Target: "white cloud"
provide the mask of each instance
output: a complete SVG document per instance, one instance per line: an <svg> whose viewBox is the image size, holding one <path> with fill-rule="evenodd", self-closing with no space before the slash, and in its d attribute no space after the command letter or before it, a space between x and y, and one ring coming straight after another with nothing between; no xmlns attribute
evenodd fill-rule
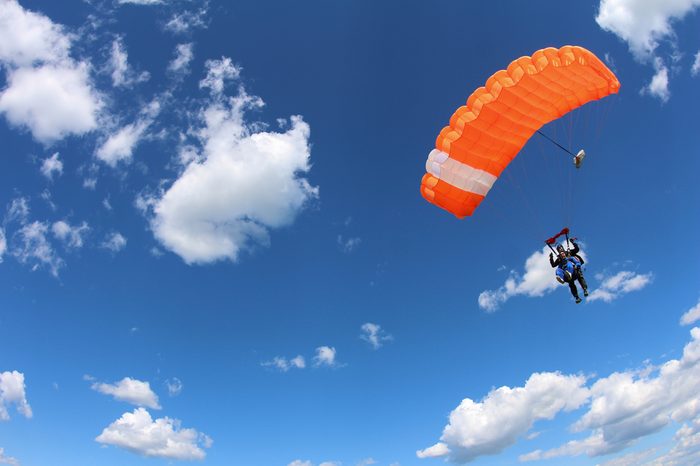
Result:
<svg viewBox="0 0 700 466"><path fill-rule="evenodd" d="M669 86L669 71L665 63L669 59L675 61L678 55L676 44L676 37L673 25L694 11L700 4L700 0L601 0L596 20L600 27L615 34L627 43L634 57L642 63L653 63L656 73L649 85L644 88L643 92L659 98L663 101L667 101L670 95ZM660 56L659 47L663 41L669 42L672 50L671 56L665 59Z"/></svg>
<svg viewBox="0 0 700 466"><path fill-rule="evenodd" d="M314 357L314 362L317 367L320 366L334 367L338 365L336 358L336 352L335 348L326 346L322 346L317 348L316 349L316 354Z"/></svg>
<svg viewBox="0 0 700 466"><path fill-rule="evenodd" d="M639 274L629 271L621 271L612 276L598 275L595 277L602 281L601 286L593 291L587 300L592 301L601 300L605 302L610 302L625 294L642 289L652 281L653 277L653 273Z"/></svg>
<svg viewBox="0 0 700 466"><path fill-rule="evenodd" d="M524 436L537 420L552 419L558 412L575 410L585 403L590 393L585 386L586 379L582 376L566 376L559 373L535 373L530 376L524 387L511 388L506 386L493 390L479 403L467 398L449 415L449 423L444 429L439 443L417 453L419 458L446 456L453 462L465 463L483 455L494 455L516 442L519 437Z"/></svg>
<svg viewBox="0 0 700 466"><path fill-rule="evenodd" d="M180 34L186 33L195 28L203 28L207 26L206 21L207 7L205 3L205 6L194 12L190 11L174 14L168 22L166 23L165 28L173 33Z"/></svg>
<svg viewBox="0 0 700 466"><path fill-rule="evenodd" d="M10 419L7 406L11 404L15 405L18 412L27 418L31 418L33 414L30 406L27 400L25 391L26 389L24 378L24 374L17 371L8 371L0 373L0 420L6 421Z"/></svg>
<svg viewBox="0 0 700 466"><path fill-rule="evenodd" d="M360 336L360 338L366 341L371 345L373 349L379 349L383 344L385 342L393 340L393 337L382 330L380 325L368 322L362 325L361 328L363 333Z"/></svg>
<svg viewBox="0 0 700 466"><path fill-rule="evenodd" d="M238 78L240 74L240 68L237 68L228 57L222 57L222 60L208 60L205 64L207 71L207 75L199 84L199 88L208 88L211 90L212 94L219 95L223 92L226 80Z"/></svg>
<svg viewBox="0 0 700 466"><path fill-rule="evenodd" d="M168 71L175 73L184 74L189 71L189 65L193 58L193 43L185 43L181 44L178 44L176 48L176 57L168 64Z"/></svg>
<svg viewBox="0 0 700 466"><path fill-rule="evenodd" d="M90 229L87 223L83 221L79 226L72 226L65 221L57 221L52 226L52 231L55 237L61 240L70 248L81 248L84 243L84 236L88 233Z"/></svg>
<svg viewBox="0 0 700 466"><path fill-rule="evenodd" d="M7 249L7 244L4 229L0 228L0 264L3 260L3 256L5 253Z"/></svg>
<svg viewBox="0 0 700 466"><path fill-rule="evenodd" d="M189 161L179 178L158 197L143 199L140 205L153 210L150 224L156 238L167 249L177 253L186 263L208 263L225 259L236 261L242 251L259 244L269 244L269 230L290 225L309 200L318 196L318 188L313 187L299 175L310 170L309 126L299 116L291 118L291 127L284 133L255 131L255 125L247 124L244 119L245 110L262 106L262 101L241 91L239 95L225 101L216 101L200 113L204 126L196 131L202 147L201 155L196 155Z"/></svg>
<svg viewBox="0 0 700 466"><path fill-rule="evenodd" d="M272 360L261 363L262 366L266 367L270 367L280 370L278 371L286 372L293 368L302 369L306 368L306 363L304 357L300 355L295 357L288 360L287 358L283 357L274 357Z"/></svg>
<svg viewBox="0 0 700 466"><path fill-rule="evenodd" d="M12 200L8 209L8 212L5 218L6 221L16 221L20 223L25 223L28 221L29 211L28 201L27 198L22 197L20 198L16 198Z"/></svg>
<svg viewBox="0 0 700 466"><path fill-rule="evenodd" d="M161 105L158 100L154 100L146 106L145 106L136 122L125 126L112 133L108 137L94 153L97 158L113 168L120 162L130 162L132 158L134 149L144 136L156 117L160 113Z"/></svg>
<svg viewBox="0 0 700 466"><path fill-rule="evenodd" d="M113 396L115 399L129 403L138 406L143 406L154 409L161 409L158 401L158 397L151 389L149 383L126 377L120 381L113 384L101 383L93 383L91 387L94 390L104 394Z"/></svg>
<svg viewBox="0 0 700 466"><path fill-rule="evenodd" d="M182 382L178 378L174 377L173 378L166 380L165 383L169 396L173 397L178 395L182 392L183 386Z"/></svg>
<svg viewBox="0 0 700 466"><path fill-rule="evenodd" d="M700 51L695 54L695 55L693 64L691 68L691 72L692 76L698 76L700 73Z"/></svg>
<svg viewBox="0 0 700 466"><path fill-rule="evenodd" d="M72 134L83 134L95 128L99 111L102 107L101 97L93 90L89 75L89 64L78 63L70 58L71 36L45 16L24 9L15 0L0 0L0 35L3 39L0 49L0 63L5 65L7 85L0 95L0 111L12 125L29 129L35 139L47 144Z"/></svg>
<svg viewBox="0 0 700 466"><path fill-rule="evenodd" d="M19 461L15 458L5 455L4 450L5 449L0 447L0 464L4 464L12 466L20 466L20 465Z"/></svg>
<svg viewBox="0 0 700 466"><path fill-rule="evenodd" d="M59 269L64 266L64 261L56 254L47 238L48 228L47 223L35 221L35 222L23 224L21 228L14 234L10 252L20 263L32 265L32 270L37 270L42 267L47 267L53 276L57 277Z"/></svg>
<svg viewBox="0 0 700 466"><path fill-rule="evenodd" d="M16 0L0 0L0 35L3 39L0 43L0 61L14 67L26 67L31 66L38 62L51 62L69 60L70 38L60 25L54 24L47 16L24 9Z"/></svg>
<svg viewBox="0 0 700 466"><path fill-rule="evenodd" d="M288 466L315 466L312 462L307 460L305 461L297 459L288 464ZM321 463L317 466L340 466L341 463L332 461L325 461Z"/></svg>
<svg viewBox="0 0 700 466"><path fill-rule="evenodd" d="M113 232L108 235L102 243L101 246L102 247L116 253L123 249L127 245L127 240L124 236L117 232Z"/></svg>
<svg viewBox="0 0 700 466"><path fill-rule="evenodd" d="M111 70L111 76L114 87L126 87L137 83L146 81L150 78L150 74L146 72L137 73L132 70L128 63L128 54L124 46L122 38L120 37L113 41L109 63L109 67Z"/></svg>
<svg viewBox="0 0 700 466"><path fill-rule="evenodd" d="M700 300L696 305L686 312L682 316L680 321L682 325L689 325L699 320L700 320Z"/></svg>
<svg viewBox="0 0 700 466"><path fill-rule="evenodd" d="M341 250L346 253L350 253L358 247L361 242L361 240L359 237L345 238L341 235L338 235L337 242Z"/></svg>
<svg viewBox="0 0 700 466"><path fill-rule="evenodd" d="M60 176L63 172L63 163L59 159L59 153L57 152L50 157L43 160L41 168L41 172L44 176L50 180L52 180L54 174L58 174Z"/></svg>
<svg viewBox="0 0 700 466"><path fill-rule="evenodd" d="M119 4L148 5L156 5L164 3L164 0L117 0L118 5Z"/></svg>
<svg viewBox="0 0 700 466"><path fill-rule="evenodd" d="M34 68L22 68L8 72L8 86L0 95L0 110L11 124L20 127L27 127L36 139L44 143L49 143L71 134L83 134L95 128L97 124L97 115L102 105L100 98L91 87L88 74L88 67L85 63L75 64L46 65Z"/></svg>
<svg viewBox="0 0 700 466"><path fill-rule="evenodd" d="M652 78L651 82L641 90L641 94L648 94L658 98L663 102L667 102L670 98L669 81L669 71L661 59L657 58L655 61L656 74Z"/></svg>
<svg viewBox="0 0 700 466"><path fill-rule="evenodd" d="M658 367L646 367L638 371L617 372L596 381L590 389L590 408L571 428L576 432L591 430L589 437L569 442L560 447L545 451L538 451L525 455L526 459L539 459L581 455L596 456L617 452L634 444L640 439L675 423L684 423L676 434L677 443L671 450L645 464L663 465L678 464L695 464L676 460L692 454L697 459L700 437L700 394L697 389L700 384L700 328L691 329L692 341L686 345L680 360L670 360ZM695 444L695 450L689 447Z"/></svg>
<svg viewBox="0 0 700 466"><path fill-rule="evenodd" d="M489 312L497 311L498 307L512 297L522 295L533 297L539 297L556 289L559 285L555 278L555 271L551 266L548 259L549 251L545 246L542 250L536 251L525 261L525 273L521 276L513 270L504 285L496 290L486 290L481 293L478 298L479 307Z"/></svg>
<svg viewBox="0 0 700 466"><path fill-rule="evenodd" d="M153 420L149 412L142 408L138 408L131 412L124 413L121 418L117 420L107 427L103 431L95 440L103 444L116 446L147 457L156 457L177 460L203 460L206 454L203 448L209 448L213 442L209 437L190 428L181 428L180 421L166 417Z"/></svg>
<svg viewBox="0 0 700 466"><path fill-rule="evenodd" d="M369 465L377 464L377 461L370 457L371 458L368 458L364 459L357 463L357 466L371 466Z"/></svg>
<svg viewBox="0 0 700 466"><path fill-rule="evenodd" d="M674 38L672 23L683 18L700 5L700 1L696 0L601 0L596 20L600 27L615 34L628 43L631 51L637 59L642 60L650 58L654 53L662 40Z"/></svg>

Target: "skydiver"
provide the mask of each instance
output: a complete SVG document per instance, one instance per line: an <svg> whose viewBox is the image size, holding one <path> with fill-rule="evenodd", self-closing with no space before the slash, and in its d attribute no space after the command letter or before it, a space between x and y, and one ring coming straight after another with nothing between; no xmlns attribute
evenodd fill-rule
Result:
<svg viewBox="0 0 700 466"><path fill-rule="evenodd" d="M572 241L574 248L570 251L566 251L562 245L557 246L558 257L555 261L551 252L549 257L552 268L557 268L556 273L556 277L559 282L568 284L571 292L577 303L581 302L575 282L578 281L584 292L584 296L588 296L587 284L583 275L581 268L583 262L578 255L579 247Z"/></svg>

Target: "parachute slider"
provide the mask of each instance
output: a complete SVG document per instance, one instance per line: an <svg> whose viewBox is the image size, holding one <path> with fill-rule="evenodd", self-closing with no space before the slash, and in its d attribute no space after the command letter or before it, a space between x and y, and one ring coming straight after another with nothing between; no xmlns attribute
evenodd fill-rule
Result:
<svg viewBox="0 0 700 466"><path fill-rule="evenodd" d="M585 151L582 149L574 156L573 161L574 164L577 169L580 168L585 157Z"/></svg>

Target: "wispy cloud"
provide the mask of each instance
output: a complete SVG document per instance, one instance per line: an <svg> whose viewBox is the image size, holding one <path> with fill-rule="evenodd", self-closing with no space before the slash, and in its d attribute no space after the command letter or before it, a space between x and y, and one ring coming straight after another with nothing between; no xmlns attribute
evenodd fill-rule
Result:
<svg viewBox="0 0 700 466"><path fill-rule="evenodd" d="M121 37L117 37L112 43L111 53L109 63L109 69L114 87L130 87L138 83L146 81L150 79L150 74L146 71L138 73L132 69L128 62L128 54Z"/></svg>
<svg viewBox="0 0 700 466"><path fill-rule="evenodd" d="M127 240L124 236L117 232L109 233L101 245L102 247L111 251L115 253L120 251L127 245Z"/></svg>
<svg viewBox="0 0 700 466"><path fill-rule="evenodd" d="M343 235L338 235L337 242L341 250L345 253L350 253L356 249L359 245L361 243L361 239L358 237L352 237L348 238L341 236Z"/></svg>
<svg viewBox="0 0 700 466"><path fill-rule="evenodd" d="M5 455L4 448L0 448L0 464L4 464L12 466L20 466L20 463L16 458Z"/></svg>
<svg viewBox="0 0 700 466"><path fill-rule="evenodd" d="M286 372L292 369L303 369L306 367L306 363L304 357L298 354L296 357L289 359L282 357L278 356L269 361L262 362L261 365L264 367L268 367L276 369L282 372Z"/></svg>
<svg viewBox="0 0 700 466"><path fill-rule="evenodd" d="M380 325L368 322L361 326L362 333L360 336L360 338L368 342L374 350L381 348L385 342L393 340L392 335L388 334L382 329Z"/></svg>
<svg viewBox="0 0 700 466"><path fill-rule="evenodd" d="M55 237L63 242L67 247L76 249L82 247L84 243L84 236L91 230L87 223L84 220L80 225L72 226L66 221L61 220L61 221L54 222L51 228Z"/></svg>
<svg viewBox="0 0 700 466"><path fill-rule="evenodd" d="M177 396L181 393L183 389L183 385L179 378L174 377L166 380L165 383L166 387L168 391L169 396L173 397Z"/></svg>

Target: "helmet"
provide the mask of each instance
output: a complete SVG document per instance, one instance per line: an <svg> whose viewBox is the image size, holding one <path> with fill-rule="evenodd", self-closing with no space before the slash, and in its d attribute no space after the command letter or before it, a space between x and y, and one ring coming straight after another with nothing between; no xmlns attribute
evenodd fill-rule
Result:
<svg viewBox="0 0 700 466"><path fill-rule="evenodd" d="M557 246L556 249L558 253L565 252L564 248L561 244Z"/></svg>

